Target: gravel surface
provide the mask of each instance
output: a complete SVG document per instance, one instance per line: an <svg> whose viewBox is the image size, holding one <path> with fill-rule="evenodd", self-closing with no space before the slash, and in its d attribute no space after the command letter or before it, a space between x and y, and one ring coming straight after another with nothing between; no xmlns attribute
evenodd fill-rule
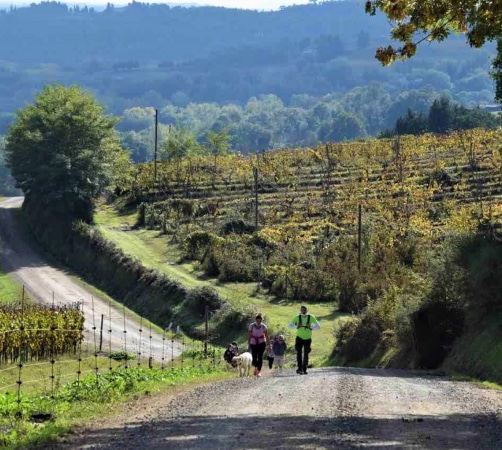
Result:
<svg viewBox="0 0 502 450"><path fill-rule="evenodd" d="M320 449L349 448L396 449L464 449L489 450L502 449L502 392L480 388L470 383L450 381L446 378L416 372L378 369L324 368L310 370L308 375L301 376L288 369L280 373L269 372L260 378L237 378L180 392L141 399L126 405L115 417L100 421L76 432L49 448L164 449Z"/></svg>

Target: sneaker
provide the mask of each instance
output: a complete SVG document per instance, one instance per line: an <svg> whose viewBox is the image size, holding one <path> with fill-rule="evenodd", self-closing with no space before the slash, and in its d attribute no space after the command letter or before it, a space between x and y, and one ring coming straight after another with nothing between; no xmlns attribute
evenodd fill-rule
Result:
<svg viewBox="0 0 502 450"><path fill-rule="evenodd" d="M301 369L297 369L296 372L296 373L301 375L302 373L303 375L303 371Z"/></svg>
<svg viewBox="0 0 502 450"><path fill-rule="evenodd" d="M257 377L261 377L261 375L260 371L257 371L257 376L256 374Z"/></svg>
<svg viewBox="0 0 502 450"><path fill-rule="evenodd" d="M307 370L305 370L300 373L303 375L307 375L308 374Z"/></svg>
<svg viewBox="0 0 502 450"><path fill-rule="evenodd" d="M257 368L255 366L254 372L254 376L257 376L259 372Z"/></svg>

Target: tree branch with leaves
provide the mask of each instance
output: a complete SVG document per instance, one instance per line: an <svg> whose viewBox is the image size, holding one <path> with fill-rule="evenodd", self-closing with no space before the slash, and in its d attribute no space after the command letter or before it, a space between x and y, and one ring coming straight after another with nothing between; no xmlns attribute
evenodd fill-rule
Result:
<svg viewBox="0 0 502 450"><path fill-rule="evenodd" d="M406 59L412 57L416 52L418 44L424 41L442 41L453 33L465 33L469 46L480 48L485 42L497 39L502 33L502 1L496 0L368 0L365 5L366 12L371 15L375 15L378 9L387 16L391 24L391 38L402 43L400 47L389 46L376 48L376 58L384 65L389 65L397 59Z"/></svg>

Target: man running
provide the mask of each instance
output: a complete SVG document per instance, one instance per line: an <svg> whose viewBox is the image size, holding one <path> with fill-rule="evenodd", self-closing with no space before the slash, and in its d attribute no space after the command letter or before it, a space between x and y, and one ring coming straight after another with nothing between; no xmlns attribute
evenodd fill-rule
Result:
<svg viewBox="0 0 502 450"><path fill-rule="evenodd" d="M288 328L297 328L295 346L297 354L297 364L298 368L296 373L305 375L307 374L308 360L308 355L311 351L312 335L312 330L321 328L317 319L312 315L307 313L308 311L307 306L302 305L300 309L300 314L294 316Z"/></svg>

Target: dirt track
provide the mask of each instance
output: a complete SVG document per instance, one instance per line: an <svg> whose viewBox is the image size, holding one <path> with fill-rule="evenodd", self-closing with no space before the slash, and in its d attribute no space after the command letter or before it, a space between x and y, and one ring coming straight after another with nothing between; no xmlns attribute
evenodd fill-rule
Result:
<svg viewBox="0 0 502 450"><path fill-rule="evenodd" d="M0 238L1 242L0 265L3 271L9 274L22 284L29 293L35 300L51 304L80 302L84 311L87 336L90 346L94 345L94 336L92 330L94 326L99 330L102 314L104 318L103 350L109 348L110 336L112 349L119 350L126 350L131 353L146 355L152 355L154 359L161 361L164 352L168 355L178 356L180 352L180 347L174 343L174 352L171 348L171 340L163 341L163 336L155 332L150 335L150 330L145 329L140 333L140 325L138 321L126 314L125 320L123 310L87 291L65 272L48 264L24 242L14 219L13 212L22 205L23 197L14 197L0 202Z"/></svg>
<svg viewBox="0 0 502 450"><path fill-rule="evenodd" d="M198 388L178 395L147 398L126 406L117 417L99 422L89 428L80 430L66 442L50 448L163 449L336 449L340 448L403 449L460 449L493 450L502 448L502 392L479 388L469 383L452 382L442 377L425 375L417 372L344 368L312 369L307 376L297 375L289 369L280 374L267 373L260 379L237 379Z"/></svg>

